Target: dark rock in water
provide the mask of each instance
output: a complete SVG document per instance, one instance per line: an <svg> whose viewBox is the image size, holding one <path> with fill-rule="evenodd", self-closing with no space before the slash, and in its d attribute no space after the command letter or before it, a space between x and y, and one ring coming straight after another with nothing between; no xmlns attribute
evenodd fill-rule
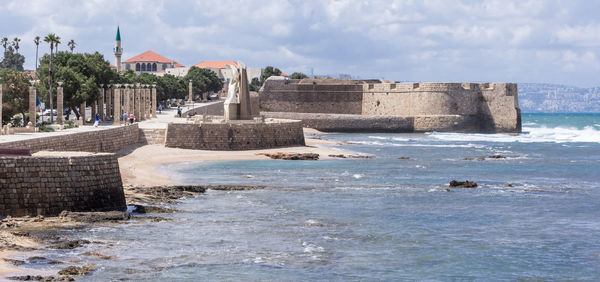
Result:
<svg viewBox="0 0 600 282"><path fill-rule="evenodd" d="M84 244L88 244L91 243L90 241L86 240L68 240L70 241L61 242L55 245L54 248L59 249L72 249L83 246Z"/></svg>
<svg viewBox="0 0 600 282"><path fill-rule="evenodd" d="M113 221L126 220L130 219L130 215L124 212L119 211L99 212L74 212L64 211L59 214L59 219L64 222L66 221L83 222L94 222Z"/></svg>
<svg viewBox="0 0 600 282"><path fill-rule="evenodd" d="M486 159L483 157L478 157L477 160L482 161Z"/></svg>
<svg viewBox="0 0 600 282"><path fill-rule="evenodd" d="M177 210L164 207L152 206L136 205L134 205L133 204L134 208L133 212L144 214L149 213L171 213L179 211Z"/></svg>
<svg viewBox="0 0 600 282"><path fill-rule="evenodd" d="M347 157L352 158L366 159L370 159L374 157L370 155L350 155Z"/></svg>
<svg viewBox="0 0 600 282"><path fill-rule="evenodd" d="M490 155L492 156L488 156L488 158L493 159L503 159L507 157L500 155Z"/></svg>
<svg viewBox="0 0 600 282"><path fill-rule="evenodd" d="M328 156L328 157L337 158L347 158L345 155L341 154L331 154L329 155Z"/></svg>
<svg viewBox="0 0 600 282"><path fill-rule="evenodd" d="M403 160L408 160L411 158L407 157L399 157L396 159Z"/></svg>
<svg viewBox="0 0 600 282"><path fill-rule="evenodd" d="M313 153L286 153L279 152L275 153L260 153L257 155L264 155L271 158L272 159L293 160L318 160L319 158L319 154Z"/></svg>
<svg viewBox="0 0 600 282"><path fill-rule="evenodd" d="M474 160L474 158L468 157L467 157L462 160L468 160L469 161Z"/></svg>
<svg viewBox="0 0 600 282"><path fill-rule="evenodd" d="M448 188L446 188L446 192L450 192L452 191Z"/></svg>
<svg viewBox="0 0 600 282"><path fill-rule="evenodd" d="M265 186L250 186L232 185L216 185L212 186L207 186L207 189L215 190L228 191L239 191L252 190L263 189L267 187Z"/></svg>
<svg viewBox="0 0 600 282"><path fill-rule="evenodd" d="M65 268L58 272L59 275L84 275L94 270L96 265L92 264L87 264L89 265L81 266L70 266L66 268Z"/></svg>
<svg viewBox="0 0 600 282"><path fill-rule="evenodd" d="M11 259L5 258L1 259L4 260L6 262L16 266L23 265L25 262L21 260Z"/></svg>
<svg viewBox="0 0 600 282"><path fill-rule="evenodd" d="M476 182L465 180L467 181L460 181L452 180L449 184L450 187L454 187L469 188L475 188L478 186Z"/></svg>
<svg viewBox="0 0 600 282"><path fill-rule="evenodd" d="M514 186L510 183L508 183L504 185L506 186L504 187L512 187Z"/></svg>
<svg viewBox="0 0 600 282"><path fill-rule="evenodd" d="M46 280L46 277L45 277L38 275L35 276L31 275L25 275L21 276L16 276L8 277L9 280L22 281L41 281Z"/></svg>

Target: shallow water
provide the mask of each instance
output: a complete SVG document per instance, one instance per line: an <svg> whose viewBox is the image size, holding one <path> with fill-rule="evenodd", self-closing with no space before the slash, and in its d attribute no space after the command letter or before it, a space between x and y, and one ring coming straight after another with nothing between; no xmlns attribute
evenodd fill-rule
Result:
<svg viewBox="0 0 600 282"><path fill-rule="evenodd" d="M99 242L67 253L57 251L44 253L47 257L59 259L100 247L101 253L116 256L115 260L90 259L100 267L83 280L100 281L121 278L151 280L190 280L196 278L247 280L364 280L501 280L530 279L555 280L599 280L600 274L600 115L531 115L523 115L524 133L518 136L444 133L412 134L329 134L320 138L350 142L341 149L375 155L374 159L354 159L311 161L264 160L228 162L201 162L170 165L158 169L171 172L175 181L186 184L223 184L266 185L272 188L250 191L212 191L174 206L185 212L172 214L173 221L153 223L139 221L125 225L99 227L88 231L61 231L68 235ZM445 190L451 179L476 181L482 188ZM506 159L464 160L502 154Z"/></svg>

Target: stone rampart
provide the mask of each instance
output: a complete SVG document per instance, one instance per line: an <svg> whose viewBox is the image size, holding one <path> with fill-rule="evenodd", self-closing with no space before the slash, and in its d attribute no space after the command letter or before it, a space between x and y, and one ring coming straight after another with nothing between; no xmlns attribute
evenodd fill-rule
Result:
<svg viewBox="0 0 600 282"><path fill-rule="evenodd" d="M266 115L272 117L287 118L282 112L363 115L364 119L331 116L333 125L326 127L323 116L317 119L312 116L310 124L315 124L317 120L321 128L338 127L340 120L347 119L344 123L350 126L360 120L360 124L367 124L369 119L377 129L380 121L394 117L401 119L413 118L413 131L434 130L443 131L498 132L515 133L521 131L521 117L518 105L517 84L507 83L396 83L373 81L341 84L337 81L311 80L311 84L303 84L303 80L267 80L260 92L260 103L262 112L281 112L275 115ZM403 133L405 126L392 125L384 126L384 131L396 127Z"/></svg>
<svg viewBox="0 0 600 282"><path fill-rule="evenodd" d="M126 146L138 143L139 135L138 124L103 129L99 128L92 131L74 132L70 134L55 135L17 141L0 143L0 147L7 148L26 148L30 149L32 153L40 151L70 151L93 152L117 152Z"/></svg>
<svg viewBox="0 0 600 282"><path fill-rule="evenodd" d="M281 147L298 146L304 146L305 143L301 121L294 121L276 120L274 121L261 122L249 121L239 121L224 123L212 123L208 122L199 124L184 124L170 123L167 128L165 147L171 147L188 149L211 150L252 150Z"/></svg>
<svg viewBox="0 0 600 282"><path fill-rule="evenodd" d="M423 116L378 116L358 115L336 114L302 113L264 112L261 114L268 118L280 118L302 120L303 126L316 129L325 132L397 132L401 133L420 132L438 131L445 132L471 132L475 130L472 125L476 123L474 116L449 115Z"/></svg>
<svg viewBox="0 0 600 282"><path fill-rule="evenodd" d="M126 210L126 205L117 158L114 154L104 153L98 154L80 153L54 152L49 156L19 157L0 157L0 217L5 216L43 215L50 216L58 215L62 210L75 211L89 211Z"/></svg>
<svg viewBox="0 0 600 282"><path fill-rule="evenodd" d="M148 145L159 144L164 146L165 142L166 129L162 128L140 128L139 135L139 144Z"/></svg>

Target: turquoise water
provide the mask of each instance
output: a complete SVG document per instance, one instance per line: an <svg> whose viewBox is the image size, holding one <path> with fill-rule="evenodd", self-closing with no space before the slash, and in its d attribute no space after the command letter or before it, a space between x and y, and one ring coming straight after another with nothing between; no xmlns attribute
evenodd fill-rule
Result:
<svg viewBox="0 0 600 282"><path fill-rule="evenodd" d="M250 191L211 191L174 207L185 212L173 214L173 221L150 223L141 221L126 225L95 228L90 231L63 231L92 241L113 243L87 246L77 252L100 247L116 260L95 260L100 269L83 279L100 281L123 278L161 281L206 279L217 280L416 280L600 280L600 114L524 114L524 133L519 136L445 133L409 134L328 134L319 138L348 142L341 149L374 155L373 159L357 159L306 161L287 161L275 160L185 163L161 167L174 175L173 180L186 184L229 184L266 185L272 188ZM480 189L448 189L447 183L452 179L477 181ZM464 160L502 154L506 159ZM59 259L67 254L57 252L45 255Z"/></svg>

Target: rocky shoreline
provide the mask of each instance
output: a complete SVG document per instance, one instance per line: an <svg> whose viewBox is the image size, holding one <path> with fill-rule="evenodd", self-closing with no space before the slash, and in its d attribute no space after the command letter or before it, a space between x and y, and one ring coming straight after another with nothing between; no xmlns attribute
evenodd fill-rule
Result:
<svg viewBox="0 0 600 282"><path fill-rule="evenodd" d="M13 259L18 254L47 250L62 250L71 252L83 246L93 243L101 245L106 242L92 242L85 240L56 235L61 230L88 229L98 226L120 224L132 224L134 220L148 220L153 222L171 220L167 217L158 216L180 211L160 205L169 204L176 204L182 199L194 197L202 194L209 189L226 191L264 189L266 186L212 185L176 185L170 186L135 187L124 187L130 212L111 211L107 212L74 212L64 211L57 217L6 217L0 221L0 271L0 278L21 281L74 281L76 276L85 275L94 271L97 266L85 262L85 257L93 257L105 260L115 259L111 256L103 253L101 249L83 252L78 255L83 263L75 264L69 261L58 261L35 255L30 256L23 259ZM56 273L43 273L29 267L33 265L65 265Z"/></svg>

